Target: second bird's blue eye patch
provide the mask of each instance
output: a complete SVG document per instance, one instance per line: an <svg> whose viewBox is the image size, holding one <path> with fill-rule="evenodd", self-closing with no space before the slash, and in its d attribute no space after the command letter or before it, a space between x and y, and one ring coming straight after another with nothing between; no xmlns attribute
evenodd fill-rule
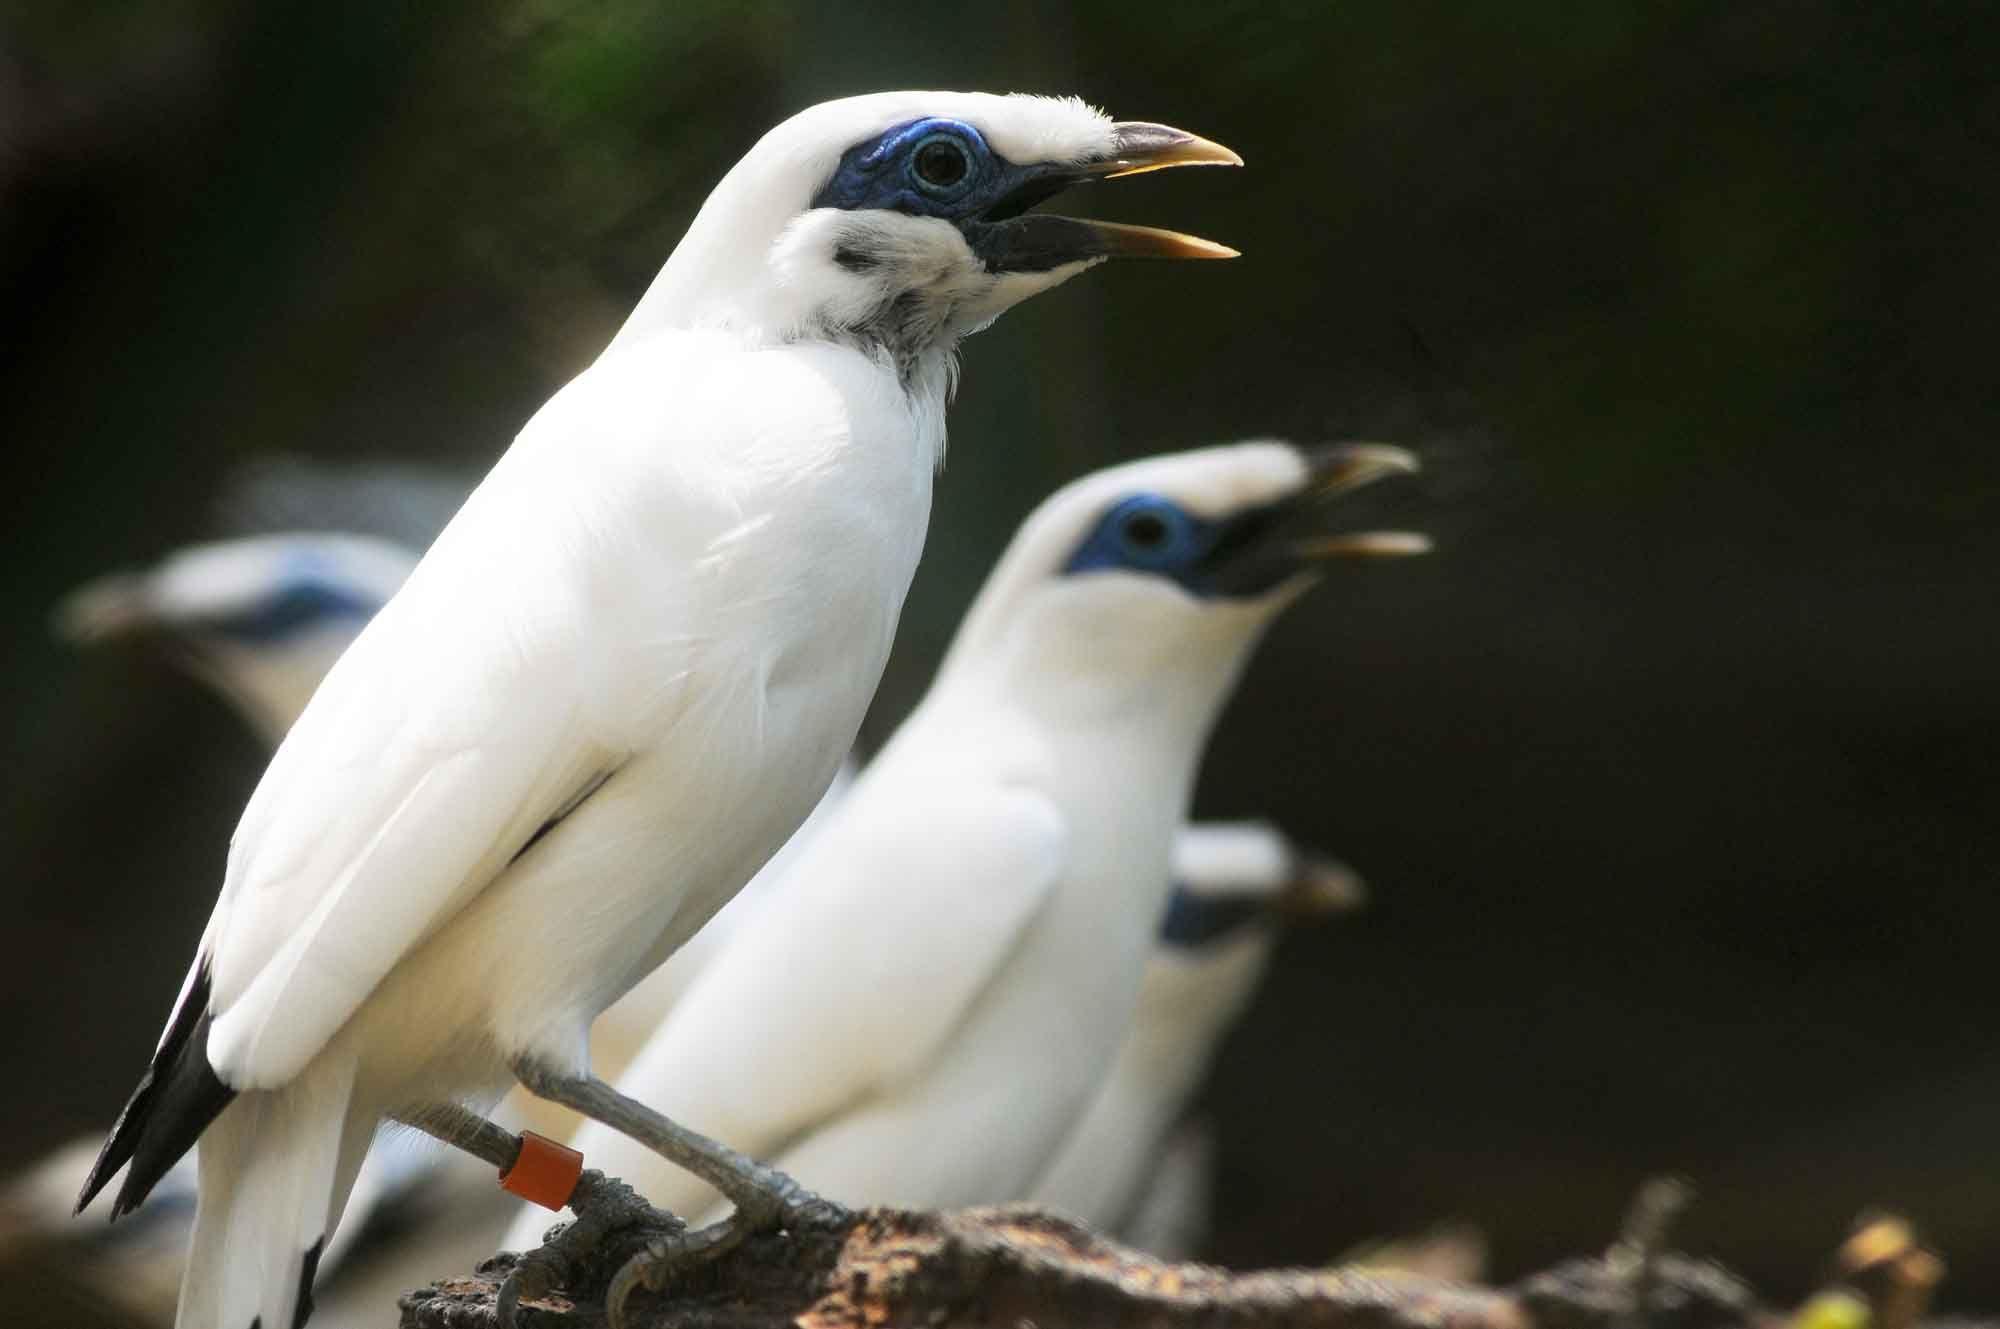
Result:
<svg viewBox="0 0 2000 1329"><path fill-rule="evenodd" d="M812 198L811 207L850 210L884 210L956 220L987 212L1019 188L1029 173L994 154L977 128L958 120L933 117L902 124L845 151L830 181Z"/></svg>
<svg viewBox="0 0 2000 1329"><path fill-rule="evenodd" d="M1137 494L1112 505L1062 569L1069 574L1100 570L1125 570L1166 576L1201 594L1193 575L1216 543L1217 526L1189 513L1171 500L1154 494Z"/></svg>
<svg viewBox="0 0 2000 1329"><path fill-rule="evenodd" d="M1255 506L1224 517L1208 518L1192 513L1165 496L1143 493L1129 496L1111 506L1064 563L1063 574L1117 571L1164 577L1198 598L1253 598L1271 591L1302 570L1302 562L1289 551L1283 527L1284 502Z"/></svg>

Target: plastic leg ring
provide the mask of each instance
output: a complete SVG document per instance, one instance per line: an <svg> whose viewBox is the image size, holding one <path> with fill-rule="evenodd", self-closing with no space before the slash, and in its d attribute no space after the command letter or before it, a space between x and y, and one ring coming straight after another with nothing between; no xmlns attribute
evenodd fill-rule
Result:
<svg viewBox="0 0 2000 1329"><path fill-rule="evenodd" d="M583 1157L580 1152L532 1131L522 1131L520 1151L511 1167L500 1173L499 1182L502 1189L552 1211L562 1210L567 1204L582 1173Z"/></svg>

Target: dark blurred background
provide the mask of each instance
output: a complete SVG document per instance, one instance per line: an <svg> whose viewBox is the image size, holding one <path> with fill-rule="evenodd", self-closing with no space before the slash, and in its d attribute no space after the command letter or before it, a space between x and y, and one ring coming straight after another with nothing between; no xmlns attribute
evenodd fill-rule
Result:
<svg viewBox="0 0 2000 1329"><path fill-rule="evenodd" d="M1212 746L1197 810L1266 816L1358 865L1376 890L1365 918L1293 938L1205 1096L1222 1129L1218 1258L1241 1264L1321 1260L1359 1241L1463 1217L1491 1233L1501 1276L1605 1243L1639 1180L1675 1168L1703 1189L1681 1235L1785 1297L1808 1287L1855 1212L1873 1203L1910 1210L1953 1263L1948 1302L2000 1304L2000 1045L1995 1045L2000 689L1995 193L2000 191L2000 23L1974 3L1272 3L781 6L756 2L76 5L43 0L0 16L0 497L7 536L0 1173L115 1112L154 1039L217 889L227 834L262 765L257 742L208 696L141 653L72 654L46 632L50 604L72 584L206 534L224 477L260 452L487 464L540 402L602 347L720 173L773 121L823 97L904 85L1079 92L1118 115L1186 125L1241 150L1249 170L1156 176L1075 205L1217 237L1245 251L1236 264L1101 271L1025 307L970 344L931 541L868 733L878 741L915 700L971 591L1019 517L1057 482L1118 457L1250 435L1395 438L1432 458L1420 519L1442 546L1432 559L1346 570L1275 631Z"/></svg>

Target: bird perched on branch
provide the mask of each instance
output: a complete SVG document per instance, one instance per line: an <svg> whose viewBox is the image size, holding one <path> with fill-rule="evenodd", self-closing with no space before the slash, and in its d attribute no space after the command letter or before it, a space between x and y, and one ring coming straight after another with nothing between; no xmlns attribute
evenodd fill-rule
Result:
<svg viewBox="0 0 2000 1329"><path fill-rule="evenodd" d="M1207 735L1263 628L1308 585L1324 557L1414 552L1426 546L1415 535L1328 533L1330 498L1416 464L1404 450L1360 444L1311 453L1282 443L1253 443L1160 457L1100 472L1056 492L1025 522L967 614L929 692L799 854L779 907L757 912L682 998L624 1078L674 1117L778 1166L836 1201L946 1208L1027 1195L1075 1127L1126 1029L1172 878L1170 853ZM717 1200L699 1179L665 1169L593 1122L576 1141L588 1158L680 1212ZM613 1282L613 1304L652 1274L643 1261Z"/></svg>
<svg viewBox="0 0 2000 1329"><path fill-rule="evenodd" d="M821 104L774 128L726 175L607 352L538 411L394 597L336 664L276 753L236 829L220 898L154 1055L84 1188L79 1207L125 1168L113 1213L128 1211L198 1138L201 1202L177 1319L191 1329L276 1329L303 1321L315 1263L381 1116L395 1114L449 1135L516 1077L534 1091L645 1140L731 1197L736 1228L779 1220L801 1197L783 1178L664 1120L590 1076L586 1037L592 1019L696 930L798 826L831 780L875 688L925 533L956 343L1012 306L1110 256L1215 257L1231 252L1185 236L1027 212L1071 183L1165 166L1238 162L1226 149L1164 126L1115 122L1074 100L899 92Z"/></svg>

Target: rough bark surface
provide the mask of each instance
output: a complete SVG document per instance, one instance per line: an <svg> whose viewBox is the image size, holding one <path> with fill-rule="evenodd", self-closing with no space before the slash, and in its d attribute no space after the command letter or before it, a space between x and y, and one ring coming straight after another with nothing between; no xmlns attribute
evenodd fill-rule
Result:
<svg viewBox="0 0 2000 1329"><path fill-rule="evenodd" d="M1762 1310L1747 1286L1716 1265L1665 1253L1645 1261L1579 1260L1508 1289L1485 1289L1411 1277L1339 1270L1232 1273L1202 1266L1166 1264L1118 1247L1069 1220L1017 1207L944 1214L875 1210L827 1226L757 1237L665 1293L636 1295L628 1309L631 1329L837 1329L1008 1329L1089 1326L1093 1329L1167 1329L1182 1325L1330 1329L1774 1329L1788 1318ZM473 1329L494 1324L494 1296L512 1261L503 1255L475 1272L407 1295L401 1301L402 1329ZM605 1323L601 1304L580 1294L577 1301L558 1296L523 1303L519 1329L595 1329ZM624 1252L611 1250L590 1282L614 1267Z"/></svg>

